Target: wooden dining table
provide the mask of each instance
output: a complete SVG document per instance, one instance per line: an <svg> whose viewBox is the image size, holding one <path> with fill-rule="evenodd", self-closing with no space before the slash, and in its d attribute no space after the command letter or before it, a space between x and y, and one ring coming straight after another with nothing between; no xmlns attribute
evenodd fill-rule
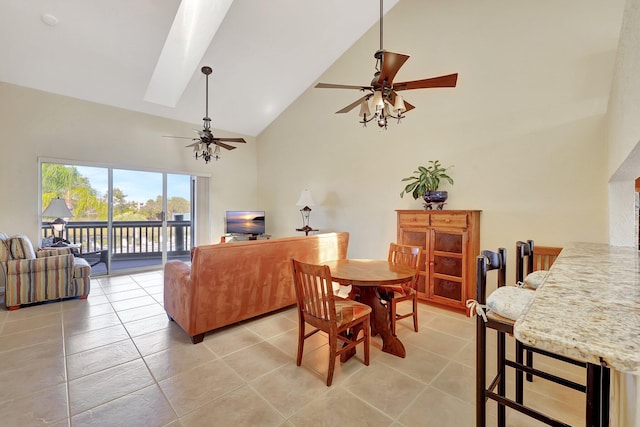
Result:
<svg viewBox="0 0 640 427"><path fill-rule="evenodd" d="M332 279L342 285L351 285L359 289L360 301L372 308L371 324L373 335L379 334L383 341L383 351L403 358L407 355L403 344L391 330L390 320L388 310L383 304L378 290L380 285L394 285L408 282L415 276L415 269L403 265L392 263L386 260L358 259L342 259L322 262L330 267ZM348 354L345 359L349 358Z"/></svg>

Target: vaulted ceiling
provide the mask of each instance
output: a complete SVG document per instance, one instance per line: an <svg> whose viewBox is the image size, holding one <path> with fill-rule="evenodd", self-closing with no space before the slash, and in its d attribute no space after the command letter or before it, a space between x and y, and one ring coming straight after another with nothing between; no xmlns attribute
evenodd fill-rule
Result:
<svg viewBox="0 0 640 427"><path fill-rule="evenodd" d="M79 0L3 0L0 4L0 81L117 107L198 124L205 113L205 78L199 69L204 65L211 66L209 112L214 128L255 136L267 126L323 73L330 65L370 28L378 23L380 10L378 0L233 0L229 7L212 7L212 0L111 0L107 1ZM399 0L385 0L385 12ZM200 50L193 41L203 36ZM197 7L190 14L186 7Z"/></svg>

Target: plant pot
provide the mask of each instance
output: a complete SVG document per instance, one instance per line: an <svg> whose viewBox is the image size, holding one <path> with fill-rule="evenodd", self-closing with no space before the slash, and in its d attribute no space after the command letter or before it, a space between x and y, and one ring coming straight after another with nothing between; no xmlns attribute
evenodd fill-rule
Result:
<svg viewBox="0 0 640 427"><path fill-rule="evenodd" d="M424 194L423 198L425 202L425 209L442 209L443 206L448 197L448 191L428 191Z"/></svg>

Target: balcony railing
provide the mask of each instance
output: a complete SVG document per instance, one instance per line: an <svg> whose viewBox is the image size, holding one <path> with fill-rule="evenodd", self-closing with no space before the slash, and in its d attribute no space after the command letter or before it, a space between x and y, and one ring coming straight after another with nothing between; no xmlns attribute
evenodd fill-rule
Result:
<svg viewBox="0 0 640 427"><path fill-rule="evenodd" d="M112 226L111 243L112 247L111 252L112 261L120 260L147 259L161 259L162 253L162 221L113 221ZM108 249L108 230L106 221L81 221L75 222L71 221L67 223L64 235L66 239L75 244L80 244L82 253L101 251ZM191 221L175 221L167 221L167 244L168 258L188 258L191 248ZM42 236L51 235L51 229L48 222L42 222Z"/></svg>

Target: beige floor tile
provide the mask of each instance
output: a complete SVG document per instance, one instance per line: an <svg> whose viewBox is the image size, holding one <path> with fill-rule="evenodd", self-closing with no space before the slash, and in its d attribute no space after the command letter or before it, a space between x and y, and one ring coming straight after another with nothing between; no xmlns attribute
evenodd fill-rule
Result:
<svg viewBox="0 0 640 427"><path fill-rule="evenodd" d="M123 284L136 283L132 276L128 275L123 275L121 276L116 276L104 277L99 279L99 284L103 287L114 286Z"/></svg>
<svg viewBox="0 0 640 427"><path fill-rule="evenodd" d="M166 317L166 313L164 309L160 304L149 305L135 308L127 310L122 310L118 311L118 315L123 323L125 323L147 318L162 314Z"/></svg>
<svg viewBox="0 0 640 427"><path fill-rule="evenodd" d="M28 427L32 426L57 425L64 425L68 416L67 393L65 384L59 384L59 385L44 389L28 396L19 398L12 398L0 403L0 423L4 426Z"/></svg>
<svg viewBox="0 0 640 427"><path fill-rule="evenodd" d="M468 343L459 351L451 357L451 360L455 362L460 363L469 367L475 368L475 357L476 351L475 342L472 341Z"/></svg>
<svg viewBox="0 0 640 427"><path fill-rule="evenodd" d="M42 360L35 364L25 364L16 369L0 373L0 402L15 398L19 398L65 382L66 380L64 359L59 357Z"/></svg>
<svg viewBox="0 0 640 427"><path fill-rule="evenodd" d="M176 420L176 416L156 384L147 387L121 397L85 412L73 416L72 420L73 426L94 426L99 427L106 426L113 427L120 426L124 427L137 426L165 426Z"/></svg>
<svg viewBox="0 0 640 427"><path fill-rule="evenodd" d="M164 329L171 327L175 328L179 328L179 326L169 320L165 313L156 316L125 323L124 325L131 337L142 335Z"/></svg>
<svg viewBox="0 0 640 427"><path fill-rule="evenodd" d="M116 293L120 293L138 291L143 291L143 289L136 283L132 281L128 283L115 284L111 284L100 286L104 294L109 297L111 295Z"/></svg>
<svg viewBox="0 0 640 427"><path fill-rule="evenodd" d="M0 352L6 351L23 347L31 346L35 344L48 342L53 344L62 341L62 323L58 322L57 324L37 329L32 330L27 334L20 333L5 335L0 340Z"/></svg>
<svg viewBox="0 0 640 427"><path fill-rule="evenodd" d="M50 326L54 324L62 322L62 312L59 311L54 313L17 320L9 320L4 323L4 327L2 332L0 335L1 336L17 333L23 333L30 330Z"/></svg>
<svg viewBox="0 0 640 427"><path fill-rule="evenodd" d="M450 363L431 384L431 385L439 390L459 398L472 404L475 400L475 390L473 386L475 382L475 369L451 361Z"/></svg>
<svg viewBox="0 0 640 427"><path fill-rule="evenodd" d="M290 422L297 427L315 426L319 425L349 427L361 426L365 427L389 426L394 421L385 414L372 406L366 403L351 393L340 387L332 387L327 393L319 396L288 419Z"/></svg>
<svg viewBox="0 0 640 427"><path fill-rule="evenodd" d="M426 384L431 383L443 370L448 364L450 360L434 353L429 352L418 347L408 346L406 349L407 353L404 359L398 357L387 353L377 352L375 360L377 365L379 362L391 367L409 376Z"/></svg>
<svg viewBox="0 0 640 427"><path fill-rule="evenodd" d="M83 320L93 316L97 316L114 312L112 307L107 301L103 304L94 304L88 303L89 299L85 300L78 299L66 301L62 303L63 307L63 319L70 319L75 318L79 320Z"/></svg>
<svg viewBox="0 0 640 427"><path fill-rule="evenodd" d="M192 369L206 362L213 360L217 358L208 348L200 344L187 346L174 346L156 353L143 357L156 380L159 381Z"/></svg>
<svg viewBox="0 0 640 427"><path fill-rule="evenodd" d="M154 286L147 285L143 285L145 291L151 295L156 294L163 294L164 292L164 286L163 284L160 284L156 285L152 285Z"/></svg>
<svg viewBox="0 0 640 427"><path fill-rule="evenodd" d="M73 380L69 381L69 392L71 413L75 415L148 386L154 384L153 378L142 360L136 360Z"/></svg>
<svg viewBox="0 0 640 427"><path fill-rule="evenodd" d="M285 417L289 417L319 396L326 393L331 389L326 386L326 381L303 367L296 366L295 363L287 363L281 367L251 382L251 386Z"/></svg>
<svg viewBox="0 0 640 427"><path fill-rule="evenodd" d="M91 305L95 305L108 304L109 302L108 298L104 295L93 295L89 294L88 298L85 300L86 304Z"/></svg>
<svg viewBox="0 0 640 427"><path fill-rule="evenodd" d="M450 315L436 315L429 324L429 328L461 338L470 340L475 337L475 329L469 327L469 323L466 317L462 315L458 317L454 317Z"/></svg>
<svg viewBox="0 0 640 427"><path fill-rule="evenodd" d="M24 307L17 310L12 311L8 311L6 317L6 321L20 321L29 318L57 313L61 312L61 304L57 300L52 302Z"/></svg>
<svg viewBox="0 0 640 427"><path fill-rule="evenodd" d="M241 387L246 384L241 377L226 365L221 359L206 362L197 367L162 381L158 384L178 415L182 416L199 408L219 397Z"/></svg>
<svg viewBox="0 0 640 427"><path fill-rule="evenodd" d="M70 336L65 338L66 348L66 352L68 355L77 353L130 338L123 325L118 325L100 329L90 331Z"/></svg>
<svg viewBox="0 0 640 427"><path fill-rule="evenodd" d="M224 426L245 426L249 427L262 426L266 427L271 426L281 426L286 420L279 415L279 414L248 386L243 387L230 393L229 393L180 419L184 427L193 427L200 426L207 427L215 425Z"/></svg>
<svg viewBox="0 0 640 427"><path fill-rule="evenodd" d="M427 387L411 404L397 420L406 426L425 427L450 427L471 426L475 425L475 406L471 403L465 402L453 396L431 387ZM469 386L473 388L473 381L469 381Z"/></svg>
<svg viewBox="0 0 640 427"><path fill-rule="evenodd" d="M158 303L150 296L143 296L141 297L133 298L120 301L115 301L111 303L113 307L116 311L125 310Z"/></svg>
<svg viewBox="0 0 640 427"><path fill-rule="evenodd" d="M129 290L125 291L121 291L110 293L106 293L107 298L112 302L116 301L120 301L139 297L148 296L148 294L145 290L138 287L137 289Z"/></svg>
<svg viewBox="0 0 640 427"><path fill-rule="evenodd" d="M129 340L123 340L121 341L67 356L67 373L69 380L71 380L122 364L128 362L132 361L141 357L134 344Z"/></svg>
<svg viewBox="0 0 640 427"><path fill-rule="evenodd" d="M174 346L192 347L195 344L192 344L188 335L178 326L174 325L176 327L172 327L143 335L134 337L132 339L142 356L148 356Z"/></svg>
<svg viewBox="0 0 640 427"><path fill-rule="evenodd" d="M224 357L223 360L245 380L250 381L275 369L287 363L291 363L292 359L268 343L263 342L253 346L233 353Z"/></svg>
<svg viewBox="0 0 640 427"><path fill-rule="evenodd" d="M51 342L37 343L28 347L17 348L14 350L9 350L1 354L0 373L18 369L27 366L36 365L50 360L64 357L64 352L62 340Z"/></svg>
<svg viewBox="0 0 640 427"><path fill-rule="evenodd" d="M262 340L259 336L249 329L242 325L235 325L215 331L206 335L204 342L205 345L215 353L220 356L225 356L231 353L247 347L252 346L262 341Z"/></svg>
<svg viewBox="0 0 640 427"><path fill-rule="evenodd" d="M468 341L429 328L425 328L418 334L412 334L402 338L405 345L411 344L426 350L440 355L444 357L452 357L464 347Z"/></svg>
<svg viewBox="0 0 640 427"><path fill-rule="evenodd" d="M298 323L281 316L265 316L256 320L245 323L246 327L264 339L268 339L278 335L298 328Z"/></svg>
<svg viewBox="0 0 640 427"><path fill-rule="evenodd" d="M405 375L397 374L384 365L378 364L360 370L345 381L342 386L347 390L391 417L395 419L426 386L425 384Z"/></svg>
<svg viewBox="0 0 640 427"><path fill-rule="evenodd" d="M84 319L72 316L65 316L63 321L65 338L67 337L95 330L121 325L120 319L118 317L113 311L102 315L90 317Z"/></svg>

